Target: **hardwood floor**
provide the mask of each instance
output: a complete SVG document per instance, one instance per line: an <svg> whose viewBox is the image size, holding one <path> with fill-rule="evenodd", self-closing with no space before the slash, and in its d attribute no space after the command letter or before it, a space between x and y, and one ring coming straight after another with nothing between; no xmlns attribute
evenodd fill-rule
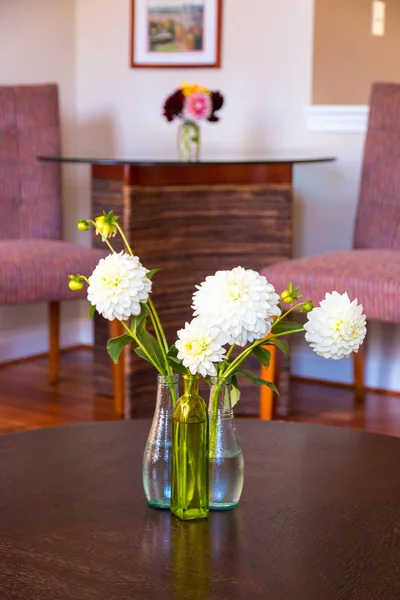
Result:
<svg viewBox="0 0 400 600"><path fill-rule="evenodd" d="M58 386L52 389L48 383L48 358L40 358L13 364L0 366L0 433L10 433L43 427L103 420L116 420L112 398L95 395L93 389L93 374L92 351L85 349L62 353L61 358L60 380ZM353 393L349 389L294 380L292 384L292 411L288 420L302 422L341 426L400 436L400 396L367 392L365 405L354 408Z"/></svg>
<svg viewBox="0 0 400 600"><path fill-rule="evenodd" d="M114 411L112 398L95 395L93 391L93 372L92 351L87 349L72 351L60 354L60 376L58 384L52 388L48 382L48 358L41 358L0 366L0 433L8 433L44 427L104 420L113 420L117 418Z"/></svg>

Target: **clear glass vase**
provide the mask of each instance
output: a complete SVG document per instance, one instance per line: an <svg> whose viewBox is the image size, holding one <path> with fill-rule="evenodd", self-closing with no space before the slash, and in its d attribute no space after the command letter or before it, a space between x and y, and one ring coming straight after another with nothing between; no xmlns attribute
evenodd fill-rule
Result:
<svg viewBox="0 0 400 600"><path fill-rule="evenodd" d="M239 442L231 401L231 378L211 378L211 383L209 408L210 446L209 454L210 468L210 510L228 510L234 508L239 502L243 488L244 474L244 463L243 454Z"/></svg>
<svg viewBox="0 0 400 600"><path fill-rule="evenodd" d="M172 476L171 513L183 520L199 519L208 517L209 507L209 433L207 405L198 394L199 376L184 376L184 394L178 401L173 414L172 435Z"/></svg>
<svg viewBox="0 0 400 600"><path fill-rule="evenodd" d="M178 132L178 147L179 157L182 162L198 162L200 159L200 127L198 123L189 120L185 120L179 125Z"/></svg>
<svg viewBox="0 0 400 600"><path fill-rule="evenodd" d="M157 375L157 394L156 405L152 423L145 449L143 459L143 486L145 495L149 505L156 508L169 509L171 502L171 465L172 433L172 418L174 402L173 398L178 398L178 374L172 377ZM174 394L172 398L172 389Z"/></svg>

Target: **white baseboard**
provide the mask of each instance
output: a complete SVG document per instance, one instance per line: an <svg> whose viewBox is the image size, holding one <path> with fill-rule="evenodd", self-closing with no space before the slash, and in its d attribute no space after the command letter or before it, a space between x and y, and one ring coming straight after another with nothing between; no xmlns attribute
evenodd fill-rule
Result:
<svg viewBox="0 0 400 600"><path fill-rule="evenodd" d="M369 109L367 105L314 105L305 108L305 112L307 121L307 127L309 131L325 133L365 133L367 129Z"/></svg>
<svg viewBox="0 0 400 600"><path fill-rule="evenodd" d="M0 341L0 363L6 362L23 358L46 352L48 351L48 334L47 327L34 327L22 330L2 333ZM76 318L78 319L68 320L61 324L60 339L60 347L64 348L77 345L91 344L93 339L92 332L92 322L87 318Z"/></svg>

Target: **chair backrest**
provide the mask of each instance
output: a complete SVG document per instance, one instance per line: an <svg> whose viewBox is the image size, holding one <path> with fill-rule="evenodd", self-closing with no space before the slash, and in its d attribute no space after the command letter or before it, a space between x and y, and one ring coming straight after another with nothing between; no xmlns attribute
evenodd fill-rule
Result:
<svg viewBox="0 0 400 600"><path fill-rule="evenodd" d="M400 249L400 84L377 83L372 86L369 119L365 146L360 191L354 235L354 248Z"/></svg>
<svg viewBox="0 0 400 600"><path fill-rule="evenodd" d="M62 208L60 167L55 164L37 162L36 157L41 154L56 155L60 153L60 137L58 95L57 85L0 86L0 240L25 238L60 239L62 234Z"/></svg>

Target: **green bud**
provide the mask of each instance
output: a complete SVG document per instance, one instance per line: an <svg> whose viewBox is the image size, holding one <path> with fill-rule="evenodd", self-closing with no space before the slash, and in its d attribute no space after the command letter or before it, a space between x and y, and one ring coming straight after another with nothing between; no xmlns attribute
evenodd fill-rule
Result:
<svg viewBox="0 0 400 600"><path fill-rule="evenodd" d="M68 275L69 281L69 288L73 291L79 291L83 288L83 284L82 277L79 275Z"/></svg>
<svg viewBox="0 0 400 600"><path fill-rule="evenodd" d="M295 298L292 291L288 290L284 290L286 291L283 291L280 297L281 301L287 304L291 304L294 302Z"/></svg>
<svg viewBox="0 0 400 600"><path fill-rule="evenodd" d="M85 220L78 220L77 223L77 229L81 231L87 231L89 228L89 223Z"/></svg>
<svg viewBox="0 0 400 600"><path fill-rule="evenodd" d="M314 306L311 300L310 300L306 302L305 302L302 307L302 312L309 312L313 310L314 308Z"/></svg>
<svg viewBox="0 0 400 600"><path fill-rule="evenodd" d="M80 291L83 287L83 283L75 280L69 282L69 288L73 291Z"/></svg>

